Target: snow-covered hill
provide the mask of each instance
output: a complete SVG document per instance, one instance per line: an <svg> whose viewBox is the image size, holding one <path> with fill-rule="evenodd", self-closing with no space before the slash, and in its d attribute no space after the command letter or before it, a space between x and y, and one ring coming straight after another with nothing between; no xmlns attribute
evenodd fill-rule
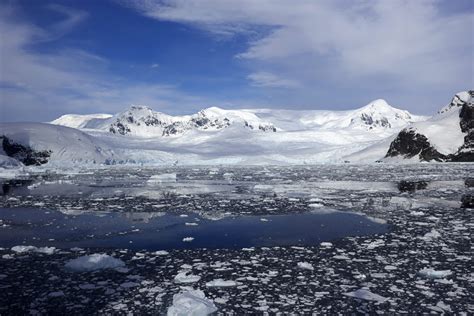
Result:
<svg viewBox="0 0 474 316"><path fill-rule="evenodd" d="M73 128L94 128L108 118L113 116L109 114L92 114L86 115L70 114L66 114L52 121L51 124L65 126Z"/></svg>
<svg viewBox="0 0 474 316"><path fill-rule="evenodd" d="M2 138L2 152L3 156L9 156L14 158L23 162L27 160L32 164L40 164L48 162L63 163L103 163L108 160L116 158L113 150L100 140L77 129L49 124L41 123L0 123L0 135Z"/></svg>
<svg viewBox="0 0 474 316"><path fill-rule="evenodd" d="M277 131L272 124L262 120L252 113L243 111L224 110L216 107L207 108L193 115L177 116L173 116L154 111L150 107L133 105L129 109L112 116L104 116L103 114L78 116L65 115L58 119L50 123L54 124L77 128L93 129L105 131L116 134L142 137L148 138L174 136L178 136L192 130L215 131L221 130L235 124L251 129L267 132L268 131Z"/></svg>
<svg viewBox="0 0 474 316"><path fill-rule="evenodd" d="M434 116L424 121L414 123L401 130L395 137L392 137L366 148L359 152L349 155L345 158L352 161L367 161L368 158L372 159L378 156L377 160L385 157L385 161L403 160L424 161L474 161L474 90L457 93L449 104L444 107Z"/></svg>
<svg viewBox="0 0 474 316"><path fill-rule="evenodd" d="M315 110L305 111L262 109L225 110L217 107L208 108L191 115L174 116L155 111L145 106L132 106L128 109L115 115L100 114L84 115L65 115L48 124L32 123L12 123L0 125L0 136L4 135L11 141L26 147L20 149L22 160L39 164L47 160L48 164L71 162L121 163L125 162L160 165L168 164L296 164L338 162L349 160L347 156L355 153L359 154L357 161L370 157L371 161L375 161L386 152L390 143L401 129L413 123L417 124L426 118L392 107L383 100L376 100L358 109L346 111L327 111ZM364 156L364 149L372 152Z"/></svg>
<svg viewBox="0 0 474 316"><path fill-rule="evenodd" d="M392 107L383 100L376 100L361 108L350 111L299 111L260 109L226 110L216 107L207 108L193 115L179 116L173 116L154 111L147 106L132 106L127 110L110 117L100 118L101 114L85 116L76 116L66 115L50 123L72 127L91 129L109 132L115 134L144 137L156 137L179 136L193 130L208 131L219 131L232 126L240 126L258 132L271 132L305 130L338 130L345 129L370 131L389 134L411 123L424 119L423 117L415 116L406 111L400 110Z"/></svg>

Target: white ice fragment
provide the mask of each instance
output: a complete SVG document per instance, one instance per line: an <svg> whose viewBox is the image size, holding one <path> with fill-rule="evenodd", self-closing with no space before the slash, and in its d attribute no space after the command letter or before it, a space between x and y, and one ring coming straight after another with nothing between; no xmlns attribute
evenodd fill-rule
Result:
<svg viewBox="0 0 474 316"><path fill-rule="evenodd" d="M231 287L236 286L239 284L236 282L231 280L215 279L211 281L206 283L206 286L209 287Z"/></svg>
<svg viewBox="0 0 474 316"><path fill-rule="evenodd" d="M176 182L176 174L174 173L167 173L163 174L160 174L151 176L147 182L148 183L150 184L172 182Z"/></svg>
<svg viewBox="0 0 474 316"><path fill-rule="evenodd" d="M419 275L431 279L441 279L452 274L453 273L449 270L435 270L431 268L425 268L419 271Z"/></svg>
<svg viewBox="0 0 474 316"><path fill-rule="evenodd" d="M192 222L186 222L185 225L188 226L198 226L198 223Z"/></svg>
<svg viewBox="0 0 474 316"><path fill-rule="evenodd" d="M330 242L321 242L320 245L321 247L330 248L334 245Z"/></svg>
<svg viewBox="0 0 474 316"><path fill-rule="evenodd" d="M420 238L426 241L429 241L433 239L436 239L442 236L441 235L437 230L433 229L431 231L427 233L422 237Z"/></svg>
<svg viewBox="0 0 474 316"><path fill-rule="evenodd" d="M297 264L298 268L303 269L310 270L314 270L314 268L311 263L305 262L298 262Z"/></svg>
<svg viewBox="0 0 474 316"><path fill-rule="evenodd" d="M28 246L18 245L20 246L15 246L11 248L12 251L18 253L23 253L32 252L36 250L38 248L34 246Z"/></svg>
<svg viewBox="0 0 474 316"><path fill-rule="evenodd" d="M188 272L186 271L182 271L184 272L180 272L175 276L174 281L174 282L179 283L194 283L199 281L201 277L196 275L191 274L187 274Z"/></svg>
<svg viewBox="0 0 474 316"><path fill-rule="evenodd" d="M381 303L382 303L389 299L374 293L373 293L366 288L362 288L355 291L342 294L349 297L351 297L364 300L380 302Z"/></svg>
<svg viewBox="0 0 474 316"><path fill-rule="evenodd" d="M33 252L47 254L53 254L56 250L56 248L54 247L42 247L28 246L18 245L20 246L15 246L11 248L11 250L17 253L22 253Z"/></svg>
<svg viewBox="0 0 474 316"><path fill-rule="evenodd" d="M160 251L155 251L154 254L156 255L165 256L163 255L168 255L169 253L168 251L162 250L158 250Z"/></svg>
<svg viewBox="0 0 474 316"><path fill-rule="evenodd" d="M186 290L173 296L173 304L168 308L167 315L170 316L197 316L208 315L218 310L212 301L206 298L204 292L200 290L190 290Z"/></svg>
<svg viewBox="0 0 474 316"><path fill-rule="evenodd" d="M125 263L121 260L105 254L93 254L79 257L75 259L70 260L65 264L65 268L76 272L97 271L95 270L110 269L124 267Z"/></svg>
<svg viewBox="0 0 474 316"><path fill-rule="evenodd" d="M50 297L60 297L65 296L65 295L63 291L59 291L55 292L51 292L47 295Z"/></svg>
<svg viewBox="0 0 474 316"><path fill-rule="evenodd" d="M181 240L184 242L190 242L194 240L194 237L186 237Z"/></svg>

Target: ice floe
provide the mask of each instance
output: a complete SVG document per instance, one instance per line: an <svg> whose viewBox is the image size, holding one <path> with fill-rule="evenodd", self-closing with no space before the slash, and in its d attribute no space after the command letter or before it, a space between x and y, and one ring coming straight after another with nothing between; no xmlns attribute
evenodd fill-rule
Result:
<svg viewBox="0 0 474 316"><path fill-rule="evenodd" d="M110 269L124 267L125 263L121 260L106 254L93 254L79 257L75 259L70 260L65 264L65 268L72 271L78 272L97 271L95 270Z"/></svg>

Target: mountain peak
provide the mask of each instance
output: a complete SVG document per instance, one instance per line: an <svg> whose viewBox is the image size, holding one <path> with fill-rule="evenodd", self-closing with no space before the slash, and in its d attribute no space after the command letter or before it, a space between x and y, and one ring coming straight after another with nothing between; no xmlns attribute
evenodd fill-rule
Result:
<svg viewBox="0 0 474 316"><path fill-rule="evenodd" d="M450 111L453 108L459 108L463 106L464 104L469 103L474 103L474 90L470 90L468 91L462 91L455 94L450 103L437 112L440 114Z"/></svg>
<svg viewBox="0 0 474 316"><path fill-rule="evenodd" d="M388 104L386 100L382 99L377 99L372 101L360 109L373 109L373 110L377 109L381 110L382 109L395 109L395 108Z"/></svg>

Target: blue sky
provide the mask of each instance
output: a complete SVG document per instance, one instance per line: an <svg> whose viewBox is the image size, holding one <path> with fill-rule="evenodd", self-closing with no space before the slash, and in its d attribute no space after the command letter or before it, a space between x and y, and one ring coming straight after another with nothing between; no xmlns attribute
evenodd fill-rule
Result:
<svg viewBox="0 0 474 316"><path fill-rule="evenodd" d="M343 110L362 106L374 99L383 98L394 106L422 114L431 114L448 102L455 92L474 88L474 36L473 32L474 2L469 0L439 1L370 0L346 1L237 0L101 1L96 0L28 1L0 1L0 30L2 34L0 61L0 121L47 121L66 113L115 113L133 104L145 104L157 110L173 114L191 113L205 107L242 108L263 107L297 109L324 109Z"/></svg>

